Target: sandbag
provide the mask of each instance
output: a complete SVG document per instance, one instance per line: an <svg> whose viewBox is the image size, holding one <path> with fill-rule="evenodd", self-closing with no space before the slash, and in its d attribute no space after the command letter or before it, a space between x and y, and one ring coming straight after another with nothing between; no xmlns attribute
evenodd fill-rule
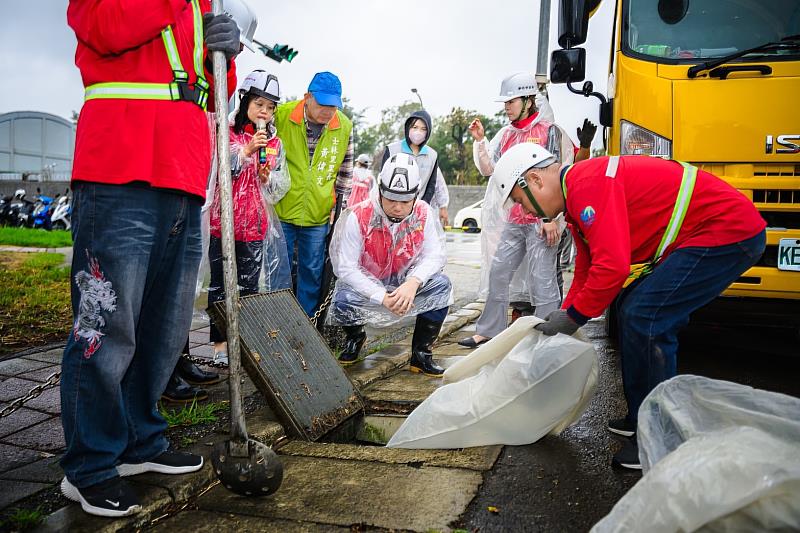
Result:
<svg viewBox="0 0 800 533"><path fill-rule="evenodd" d="M532 443L549 433L557 433L579 418L596 388L598 369L597 355L591 344L563 335L548 337L531 328L539 320L528 316L525 322L504 332L470 356L471 362L460 361L459 375L469 376L439 388L412 412L388 443L388 447L423 449L447 449L498 444L520 445Z"/></svg>
<svg viewBox="0 0 800 533"><path fill-rule="evenodd" d="M739 384L690 375L681 375L660 384L647 396L638 413L639 447L644 476L591 531L599 533L638 531L668 532L681 531L783 531L800 529L800 399Z"/></svg>

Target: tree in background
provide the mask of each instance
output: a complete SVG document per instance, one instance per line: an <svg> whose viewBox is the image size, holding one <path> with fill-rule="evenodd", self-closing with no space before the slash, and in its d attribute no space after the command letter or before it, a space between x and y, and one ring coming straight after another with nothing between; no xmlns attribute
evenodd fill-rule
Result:
<svg viewBox="0 0 800 533"><path fill-rule="evenodd" d="M447 116L434 119L434 131L429 143L439 154L438 163L447 183L459 185L476 185L483 184L487 181L481 176L473 164L472 151L472 141L467 129L469 125L475 118L479 118L483 124L489 139L502 127L503 122L497 115L491 118L471 110L455 107Z"/></svg>

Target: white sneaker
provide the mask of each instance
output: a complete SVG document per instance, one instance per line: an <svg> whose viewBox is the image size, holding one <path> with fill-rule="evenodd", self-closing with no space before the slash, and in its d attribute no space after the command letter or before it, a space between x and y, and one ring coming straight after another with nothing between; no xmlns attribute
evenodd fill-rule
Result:
<svg viewBox="0 0 800 533"><path fill-rule="evenodd" d="M219 363L228 364L228 355L226 351L220 351L214 353L214 356L213 360L215 363Z"/></svg>

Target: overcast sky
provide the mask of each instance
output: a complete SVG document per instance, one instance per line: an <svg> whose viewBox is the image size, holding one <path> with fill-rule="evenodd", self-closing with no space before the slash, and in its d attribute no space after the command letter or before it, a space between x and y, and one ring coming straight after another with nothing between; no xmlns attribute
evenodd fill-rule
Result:
<svg viewBox="0 0 800 533"><path fill-rule="evenodd" d="M417 98L409 89L417 88L427 109L435 116L447 114L454 105L491 115L502 107L494 101L502 79L516 70L536 71L539 1L407 0L400 2L385 0L301 0L283 1L247 0L260 18L255 39L268 44L285 43L300 51L292 63L278 63L245 50L237 60L240 80L251 70L259 67L278 75L284 95L302 96L314 72L328 70L341 77L344 93L356 109L367 108L367 119L377 121L381 109ZM75 36L66 23L67 0L17 0L0 20L0 113L21 110L45 111L67 118L82 105L83 89L79 73L74 64ZM612 3L607 0L590 22L587 76L601 92L605 92ZM575 138L575 130L585 116L597 120L597 100L570 94L563 85L551 88L551 100L559 123ZM551 18L551 50L556 48L557 17L554 12Z"/></svg>

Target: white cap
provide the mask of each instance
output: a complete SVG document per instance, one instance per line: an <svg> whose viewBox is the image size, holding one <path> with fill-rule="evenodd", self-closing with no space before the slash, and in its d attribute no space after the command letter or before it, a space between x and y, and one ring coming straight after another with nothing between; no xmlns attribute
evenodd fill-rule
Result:
<svg viewBox="0 0 800 533"><path fill-rule="evenodd" d="M251 7L243 0L223 0L223 12L232 18L237 25L240 31L240 42L251 51L256 52L253 42L253 40L257 25L257 18Z"/></svg>
<svg viewBox="0 0 800 533"><path fill-rule="evenodd" d="M419 189L420 181L418 165L412 156L404 153L399 153L390 157L384 164L379 176L380 185L379 190L381 195L389 200L398 201L409 201L415 199Z"/></svg>
<svg viewBox="0 0 800 533"><path fill-rule="evenodd" d="M501 201L507 209L512 202L509 197L514 186L525 172L532 168L543 168L557 162L557 158L550 152L536 143L524 142L509 148L498 161L495 167L492 179L500 194Z"/></svg>
<svg viewBox="0 0 800 533"><path fill-rule="evenodd" d="M534 74L527 72L519 72L509 76L502 81L499 95L496 99L497 102L506 102L518 97L535 95L539 92L536 80Z"/></svg>

